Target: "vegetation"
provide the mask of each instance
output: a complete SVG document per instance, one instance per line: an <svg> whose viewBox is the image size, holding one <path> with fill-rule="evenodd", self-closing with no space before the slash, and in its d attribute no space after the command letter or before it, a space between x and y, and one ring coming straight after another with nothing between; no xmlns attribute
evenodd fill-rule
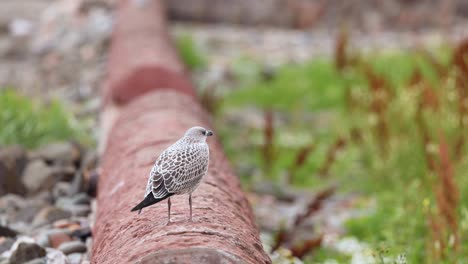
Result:
<svg viewBox="0 0 468 264"><path fill-rule="evenodd" d="M203 68L206 66L206 61L200 50L196 46L194 41L190 35L182 35L177 38L176 43L177 48L182 60L185 64L190 70L195 70Z"/></svg>
<svg viewBox="0 0 468 264"><path fill-rule="evenodd" d="M85 135L73 118L71 114L66 111L61 103L57 101L53 101L47 105L38 103L27 97L18 94L12 90L0 90L0 146L4 145L19 144L29 148L34 148L49 142L63 140L77 139L82 142L90 142L89 138Z"/></svg>
<svg viewBox="0 0 468 264"><path fill-rule="evenodd" d="M376 261L405 255L408 263L464 263L468 262L468 164L467 130L468 110L468 41L453 49L441 48L433 53L418 51L360 56L350 53L346 46L346 36L342 35L338 38L334 60L318 59L299 65L285 65L275 69L264 70L256 63L243 58L231 66L239 88L227 91L217 111L217 126L228 154L247 188L259 181L269 180L305 188L320 189L338 182L338 191L345 193L359 193L376 202L375 210L367 216L349 221L347 225L349 234L370 245L374 250ZM320 249L307 258L315 263L330 258L340 260L347 259L328 249Z"/></svg>

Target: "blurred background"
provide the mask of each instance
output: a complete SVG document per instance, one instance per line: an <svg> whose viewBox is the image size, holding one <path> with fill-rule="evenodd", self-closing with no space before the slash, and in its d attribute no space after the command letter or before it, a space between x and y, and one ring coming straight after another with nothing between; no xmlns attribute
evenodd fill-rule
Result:
<svg viewBox="0 0 468 264"><path fill-rule="evenodd" d="M275 263L468 263L468 0L344 0L176 0L166 2L171 36L196 85L202 104L213 115L214 127L253 207L263 244ZM28 251L76 264L89 261L96 184L99 173L96 146L99 125L100 89L105 72L106 58L113 25L115 0L1 0L0 8L0 263L20 263L25 253L16 248L19 240L39 244Z"/></svg>

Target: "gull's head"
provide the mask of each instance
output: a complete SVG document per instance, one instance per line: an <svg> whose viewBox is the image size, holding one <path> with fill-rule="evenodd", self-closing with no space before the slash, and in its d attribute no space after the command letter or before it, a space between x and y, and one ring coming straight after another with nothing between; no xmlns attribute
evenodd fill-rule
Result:
<svg viewBox="0 0 468 264"><path fill-rule="evenodd" d="M202 127L196 126L197 127L193 127L187 130L185 134L185 138L188 138L196 142L205 142L207 137L213 135L213 132Z"/></svg>

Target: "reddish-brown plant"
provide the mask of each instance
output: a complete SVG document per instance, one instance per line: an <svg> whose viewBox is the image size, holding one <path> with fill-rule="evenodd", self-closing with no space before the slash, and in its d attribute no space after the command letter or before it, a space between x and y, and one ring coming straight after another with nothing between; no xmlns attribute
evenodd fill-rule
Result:
<svg viewBox="0 0 468 264"><path fill-rule="evenodd" d="M308 144L300 149L297 154L293 163L289 170L288 175L288 183L292 183L297 170L304 165L305 162L309 156L315 149L316 145L314 144Z"/></svg>
<svg viewBox="0 0 468 264"><path fill-rule="evenodd" d="M268 109L264 111L264 132L263 130L264 137L264 141L262 150L265 168L267 170L269 170L273 161L274 155L274 114L272 110L273 109Z"/></svg>
<svg viewBox="0 0 468 264"><path fill-rule="evenodd" d="M330 169L336 159L337 153L346 146L347 142L346 138L341 137L340 136L328 150L326 156L325 162L322 165L319 170L319 175L324 176L328 175Z"/></svg>

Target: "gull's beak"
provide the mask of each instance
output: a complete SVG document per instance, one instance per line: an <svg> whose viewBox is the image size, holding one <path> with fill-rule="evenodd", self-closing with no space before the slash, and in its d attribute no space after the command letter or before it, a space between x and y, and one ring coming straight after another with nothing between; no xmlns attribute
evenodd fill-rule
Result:
<svg viewBox="0 0 468 264"><path fill-rule="evenodd" d="M206 132L207 137L208 136L213 136L213 132L209 130Z"/></svg>

